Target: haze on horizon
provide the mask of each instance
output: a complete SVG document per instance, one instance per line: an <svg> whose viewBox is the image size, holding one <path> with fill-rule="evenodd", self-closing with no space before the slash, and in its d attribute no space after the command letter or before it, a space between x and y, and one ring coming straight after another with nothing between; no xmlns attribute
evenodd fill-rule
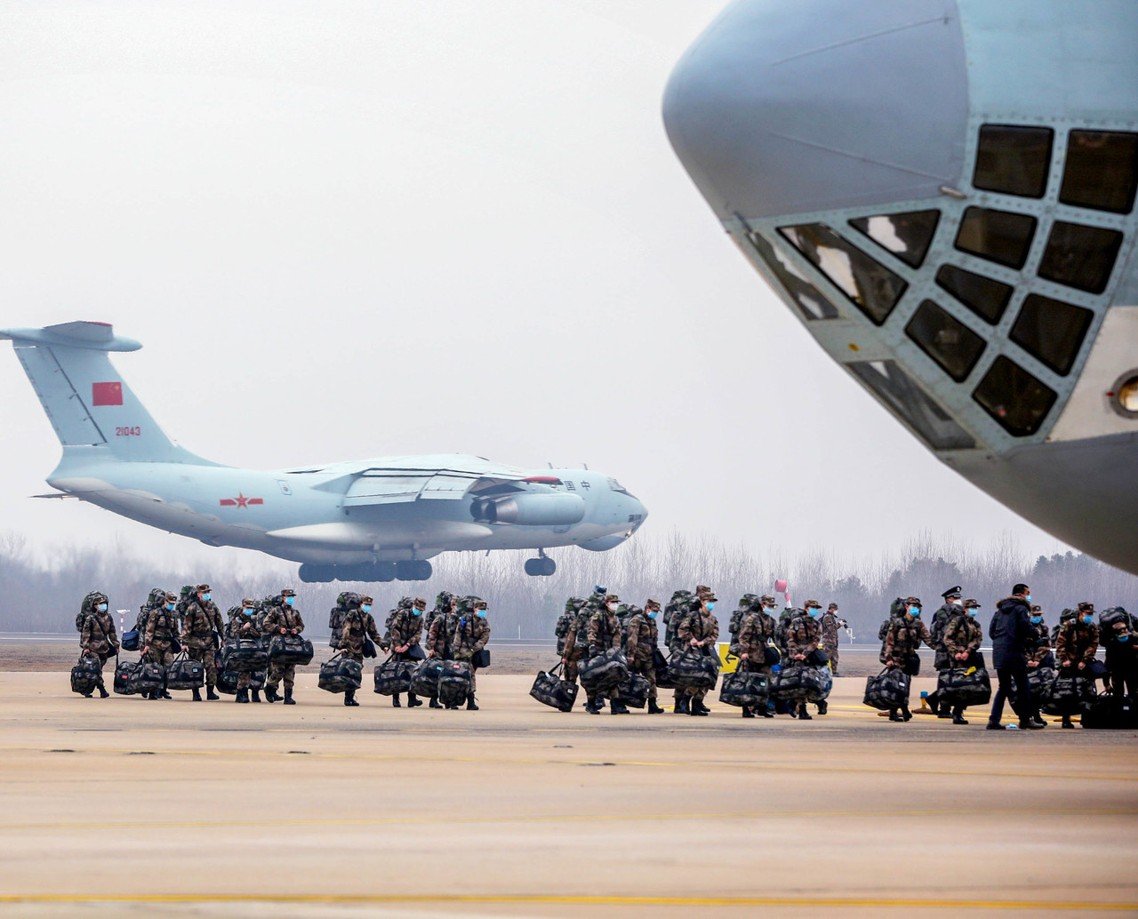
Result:
<svg viewBox="0 0 1138 919"><path fill-rule="evenodd" d="M731 246L676 160L663 133L659 101L670 70L722 1L517 0L492 4L429 2L375 4L127 3L69 6L4 4L0 49L0 116L6 125L0 178L1 326L37 326L76 319L106 320L145 348L113 360L164 429L192 451L229 465L269 468L408 453L467 452L522 466L581 463L616 476L649 507L646 531L705 533L761 551L862 553L899 547L915 532L932 529L969 543L1008 533L1031 555L1065 548L946 469L832 362ZM61 450L10 346L0 344L0 529L22 533L32 546L105 541L163 554L216 552L73 501L35 501ZM554 552L565 572L574 553Z"/></svg>

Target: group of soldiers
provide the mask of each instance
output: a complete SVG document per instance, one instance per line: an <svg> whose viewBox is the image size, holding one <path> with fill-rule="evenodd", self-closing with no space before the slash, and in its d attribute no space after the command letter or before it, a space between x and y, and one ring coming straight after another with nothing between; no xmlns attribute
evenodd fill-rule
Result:
<svg viewBox="0 0 1138 919"><path fill-rule="evenodd" d="M658 701L657 670L660 660L658 619L663 608L658 600L648 598L643 607L621 603L619 596L597 586L589 598L569 597L555 627L564 680L577 682L583 662L615 648L623 649L630 673L641 675L649 684L647 711L651 715L665 712ZM745 594L730 619L730 653L738 658L738 668L743 671L770 674L784 662L829 666L837 675L839 660L839 631L847 625L838 615L838 605L832 602L824 614L819 602L810 599L800 608L784 608L775 619L776 600L771 595ZM699 584L694 591L677 590L663 610L665 644L672 656L691 651L718 660L719 623L715 613L718 598L711 588ZM672 713L704 717L711 711L704 702L707 690L675 689ZM778 707L773 703L762 706L743 706L742 718L773 717ZM586 687L586 710L593 715L603 711L605 698ZM612 714L628 714L617 689L607 695ZM786 713L805 720L812 719L804 702L787 708ZM825 700L817 703L819 715L827 712Z"/></svg>
<svg viewBox="0 0 1138 919"><path fill-rule="evenodd" d="M347 592L340 594L330 616L331 646L341 654L362 664L365 654L374 653L368 646L369 642L390 653L395 660L416 661L435 658L468 662L471 666L471 687L465 703L468 710L478 710L476 699L476 674L479 655L487 646L491 632L486 601L476 596L458 596L444 590L437 595L434 608L428 612L424 598L403 597L390 613L385 624L385 633L381 636L372 613L373 597ZM359 706L353 689L345 693L344 706ZM423 703L414 693L408 692L408 707L418 707ZM400 692L392 695L393 707L402 707ZM443 707L435 695L428 700L431 708Z"/></svg>
<svg viewBox="0 0 1138 919"><path fill-rule="evenodd" d="M1032 699L1028 676L1031 670L1049 668L1062 675L1076 675L1092 681L1103 679L1109 692L1138 701L1138 648L1138 619L1120 608L1104 611L1101 630L1092 601L1084 601L1062 612L1056 625L1049 627L1040 604L1033 604L1028 586L1018 583L1009 597L999 601L989 628L1000 686L987 727L999 730L1004 700L1014 694L1020 729L1039 729L1046 726L1039 713L1039 699ZM912 676L919 672L918 650L922 644L935 650L934 668L939 671L985 665L979 650L985 633L977 619L982 606L975 598L962 599L962 588L956 585L942 593L942 604L933 615L929 626L922 619L922 601L916 596L895 600L889 619L881 625L881 660L889 668L902 668ZM934 692L926 700L940 718L951 718L954 724L967 724L962 706L953 706ZM907 704L890 712L890 721L909 721L912 716ZM1021 620L1023 635L1015 634L1006 623L1014 615ZM1074 728L1069 711L1062 716L1062 728ZM1105 663L1095 659L1101 644L1105 646Z"/></svg>
<svg viewBox="0 0 1138 919"><path fill-rule="evenodd" d="M180 651L203 665L206 700L216 701L221 643L233 639L258 639L281 635L301 636L305 628L294 589L284 588L276 595L260 600L247 598L229 610L225 622L207 583L183 589L181 596L157 587L151 591L135 622L141 658L167 668ZM372 613L374 598L350 592L341 593L330 615L331 647L344 656L362 664L370 642L399 660L434 658L472 663L471 689L466 702L467 709L478 710L475 697L477 660L490 638L486 602L477 596L456 596L444 591L437 596L434 609L426 613L426 600L404 596L389 613L382 636ZM97 659L100 669L119 652L121 645L106 595L96 591L85 596L76 623L80 636L81 654ZM295 664L283 664L270 660L264 683L265 700L271 703L282 699L279 690L283 682L283 703L294 705ZM249 671L237 674L235 701L242 703L263 701ZM164 687L145 694L147 699L171 699L169 692ZM354 689L345 692L344 705L359 706ZM101 676L96 688L103 699L109 696ZM409 708L423 704L414 694L408 693ZM193 701L203 701L200 689L193 689ZM393 706L401 707L400 694L393 696ZM430 699L431 708L441 707L437 698Z"/></svg>

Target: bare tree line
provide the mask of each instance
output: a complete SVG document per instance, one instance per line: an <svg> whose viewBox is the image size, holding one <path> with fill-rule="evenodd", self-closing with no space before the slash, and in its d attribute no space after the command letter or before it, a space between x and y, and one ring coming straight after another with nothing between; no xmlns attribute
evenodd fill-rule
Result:
<svg viewBox="0 0 1138 919"><path fill-rule="evenodd" d="M772 593L776 578L789 578L795 605L809 598L837 602L859 641L875 641L877 627L895 596L920 595L929 611L939 606L941 592L958 584L990 612L1016 581L1026 581L1053 623L1061 609L1087 598L1101 608L1118 605L1138 609L1138 579L1084 555L1071 553L1031 559L1007 533L980 544L929 531L912 536L900 551L852 559L824 549L791 557L776 547L762 553L726 544L710 535L691 536L677 531L667 534L641 534L618 549L607 553L563 552L558 573L550 578L530 578L523 573L524 552L460 553L436 558L434 577L427 582L376 584L299 584L294 565L261 556L246 556L243 566L223 557L213 568L166 565L116 546L64 545L34 552L17 533L0 533L0 630L12 632L70 632L82 597L92 588L108 593L113 608L137 609L153 586L177 591L180 585L208 581L223 611L245 596L265 597L285 586L296 586L311 634L327 635L328 613L341 589L374 595L377 611L386 611L403 594L424 596L431 603L439 590L481 596L489 602L496 638L548 638L567 596L586 594L599 584L640 606L649 596L666 602L673 590L707 583L719 593L722 622L743 593Z"/></svg>

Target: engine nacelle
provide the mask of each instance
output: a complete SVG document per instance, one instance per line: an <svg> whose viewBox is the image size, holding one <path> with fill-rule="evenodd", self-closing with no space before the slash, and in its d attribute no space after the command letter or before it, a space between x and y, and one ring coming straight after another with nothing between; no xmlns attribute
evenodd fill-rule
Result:
<svg viewBox="0 0 1138 919"><path fill-rule="evenodd" d="M538 526L568 526L578 523L584 518L586 510L585 502L580 496L571 494L534 494L524 493L508 497L476 499L471 506L471 512L474 519L481 522Z"/></svg>

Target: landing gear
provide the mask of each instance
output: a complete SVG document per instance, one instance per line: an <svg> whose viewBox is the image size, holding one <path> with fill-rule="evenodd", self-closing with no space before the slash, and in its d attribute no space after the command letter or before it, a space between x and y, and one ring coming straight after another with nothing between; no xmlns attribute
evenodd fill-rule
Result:
<svg viewBox="0 0 1138 919"><path fill-rule="evenodd" d="M545 555L544 550L539 550L539 557L526 560L524 567L525 573L530 576L537 577L548 577L553 575L556 571L557 566L554 560Z"/></svg>
<svg viewBox="0 0 1138 919"><path fill-rule="evenodd" d="M315 565L307 563L301 565L299 571L300 580L305 583L328 583L336 580L351 582L374 582L387 583L397 579L403 581L421 581L430 579L433 572L430 562L425 560L413 560L396 562L378 562L371 564L343 565Z"/></svg>
<svg viewBox="0 0 1138 919"><path fill-rule="evenodd" d="M426 581L432 576L432 567L429 561L423 560L413 560L411 561L402 561L395 563L396 573L396 579L403 581Z"/></svg>

